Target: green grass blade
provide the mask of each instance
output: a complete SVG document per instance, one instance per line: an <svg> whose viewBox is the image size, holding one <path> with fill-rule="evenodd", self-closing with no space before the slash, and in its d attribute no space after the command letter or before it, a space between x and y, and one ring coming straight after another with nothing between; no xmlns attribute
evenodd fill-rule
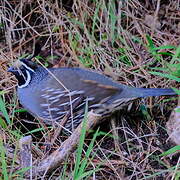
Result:
<svg viewBox="0 0 180 180"><path fill-rule="evenodd" d="M12 177L17 177L17 175L21 177L22 179L24 174L24 173L31 169L33 167L26 167L24 168L23 168L14 172L12 175Z"/></svg>
<svg viewBox="0 0 180 180"><path fill-rule="evenodd" d="M165 153L160 154L160 156L166 156L174 153L178 151L180 151L180 145L176 145L178 146L175 146L164 152Z"/></svg>
<svg viewBox="0 0 180 180"><path fill-rule="evenodd" d="M109 6L110 20L110 25L111 31L110 32L112 43L113 44L115 40L116 37L115 36L116 24L117 20L117 16L115 12L116 12L115 7L115 2L116 1L112 0L109 2Z"/></svg>
<svg viewBox="0 0 180 180"><path fill-rule="evenodd" d="M7 128L7 125L5 121L4 122L4 118L3 120L1 116L0 118L0 125L3 129Z"/></svg>
<svg viewBox="0 0 180 180"><path fill-rule="evenodd" d="M88 171L84 173L75 180L80 180L84 178L86 178L91 175L91 174L100 170L100 168L96 168L98 169Z"/></svg>
<svg viewBox="0 0 180 180"><path fill-rule="evenodd" d="M157 50L170 49L176 49L176 46L168 45L164 45L166 46L154 47L153 50Z"/></svg>
<svg viewBox="0 0 180 180"><path fill-rule="evenodd" d="M5 118L7 123L10 125L11 123L9 116L6 109L5 103L2 98L2 96L0 96L0 110L3 114Z"/></svg>
<svg viewBox="0 0 180 180"><path fill-rule="evenodd" d="M94 135L92 140L91 141L91 142L87 150L85 155L85 159L83 159L80 167L79 174L79 175L83 174L83 173L85 170L88 164L88 159L90 155L90 153L91 153L93 149L94 143L99 133L99 129L98 128Z"/></svg>
<svg viewBox="0 0 180 180"><path fill-rule="evenodd" d="M2 172L3 178L4 180L8 180L9 179L8 176L7 165L6 161L5 150L2 139L0 137L0 148L1 162Z"/></svg>
<svg viewBox="0 0 180 180"><path fill-rule="evenodd" d="M179 57L180 59L180 45L179 45L176 50L176 52L171 61L170 64L174 64L176 60L179 60L180 61Z"/></svg>
<svg viewBox="0 0 180 180"><path fill-rule="evenodd" d="M101 3L97 1L96 8L93 18L92 29L92 35L94 38L95 27L97 23L96 22L99 17L98 18L98 13L101 6L102 9L102 3Z"/></svg>
<svg viewBox="0 0 180 180"><path fill-rule="evenodd" d="M156 75L170 79L174 80L178 82L180 82L180 78L177 77L169 74L166 74L158 72L151 72L151 71L148 73L155 75Z"/></svg>
<svg viewBox="0 0 180 180"><path fill-rule="evenodd" d="M88 109L88 101L86 101L85 112L84 118L83 121L82 129L79 142L77 151L77 155L76 160L74 174L74 179L78 178L78 173L81 161L81 158L83 150L84 140L85 140L86 128L87 117Z"/></svg>

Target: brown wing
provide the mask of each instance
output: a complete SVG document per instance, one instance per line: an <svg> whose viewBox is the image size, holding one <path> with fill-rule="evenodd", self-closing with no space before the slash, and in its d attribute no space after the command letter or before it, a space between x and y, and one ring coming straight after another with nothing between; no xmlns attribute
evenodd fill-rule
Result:
<svg viewBox="0 0 180 180"><path fill-rule="evenodd" d="M88 97L94 97L94 103L98 103L103 102L103 100L107 99L112 96L116 94L118 91L119 93L119 89L115 87L108 85L100 84L100 83L93 80L85 80L83 79L81 80L82 84L82 88L84 91L85 96Z"/></svg>

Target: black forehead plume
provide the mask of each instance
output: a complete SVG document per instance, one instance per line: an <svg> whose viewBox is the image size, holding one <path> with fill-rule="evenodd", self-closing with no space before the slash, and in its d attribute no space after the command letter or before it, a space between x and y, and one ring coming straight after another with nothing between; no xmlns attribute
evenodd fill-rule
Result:
<svg viewBox="0 0 180 180"><path fill-rule="evenodd" d="M29 60L30 62L31 59L37 56L38 56L41 51L41 44L40 46L39 42L36 42L33 55L26 60Z"/></svg>
<svg viewBox="0 0 180 180"><path fill-rule="evenodd" d="M36 69L37 68L37 64L36 63L31 61L32 59L33 58L37 56L37 54L38 56L41 51L41 44L40 46L39 42L36 42L33 55L28 58L24 58L19 60L22 62L32 69Z"/></svg>
<svg viewBox="0 0 180 180"><path fill-rule="evenodd" d="M33 55L34 57L39 55L39 54L41 51L41 46L38 41L35 45L34 54Z"/></svg>

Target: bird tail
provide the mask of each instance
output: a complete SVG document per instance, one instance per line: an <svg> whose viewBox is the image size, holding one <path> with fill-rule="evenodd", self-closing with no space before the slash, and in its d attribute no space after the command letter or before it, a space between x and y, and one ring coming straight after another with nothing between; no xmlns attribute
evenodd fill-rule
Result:
<svg viewBox="0 0 180 180"><path fill-rule="evenodd" d="M107 104L109 104L111 108L111 110L113 109L114 111L121 108L126 105L128 104L135 99L144 97L153 96L171 95L176 95L176 93L171 89L152 88L129 88L125 87L124 90L117 94L108 101Z"/></svg>
<svg viewBox="0 0 180 180"><path fill-rule="evenodd" d="M137 97L141 97L155 96L170 95L174 95L176 94L174 90L173 89L169 89L153 88L136 88L138 94L137 95ZM139 94L139 96L138 95Z"/></svg>
<svg viewBox="0 0 180 180"><path fill-rule="evenodd" d="M126 87L113 97L111 97L108 101L108 103L116 102L120 100L121 101L123 99L131 99L131 98L133 99L146 97L153 96L157 96L172 95L176 95L175 91L173 89L169 89L153 88L138 88Z"/></svg>

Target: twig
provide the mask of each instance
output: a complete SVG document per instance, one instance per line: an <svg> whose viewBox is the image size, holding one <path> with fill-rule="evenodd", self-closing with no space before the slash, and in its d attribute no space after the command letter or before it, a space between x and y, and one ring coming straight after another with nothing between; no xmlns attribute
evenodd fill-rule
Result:
<svg viewBox="0 0 180 180"><path fill-rule="evenodd" d="M26 170L25 176L29 175L27 176L31 177L29 178L32 179L32 156L31 152L32 144L32 137L30 136L26 136L24 137L19 140L20 154L20 162L22 170L24 168L30 168L27 172Z"/></svg>
<svg viewBox="0 0 180 180"><path fill-rule="evenodd" d="M71 136L65 141L62 144L57 150L47 157L41 161L37 167L34 167L34 175L36 176L38 175L45 176L45 174L50 172L60 166L63 161L74 151L79 141L80 135L81 135L82 123L75 129L75 130ZM89 112L86 126L86 135L88 134L88 130L92 128L99 123L99 122L102 118L102 117L98 115L93 113L94 112Z"/></svg>

